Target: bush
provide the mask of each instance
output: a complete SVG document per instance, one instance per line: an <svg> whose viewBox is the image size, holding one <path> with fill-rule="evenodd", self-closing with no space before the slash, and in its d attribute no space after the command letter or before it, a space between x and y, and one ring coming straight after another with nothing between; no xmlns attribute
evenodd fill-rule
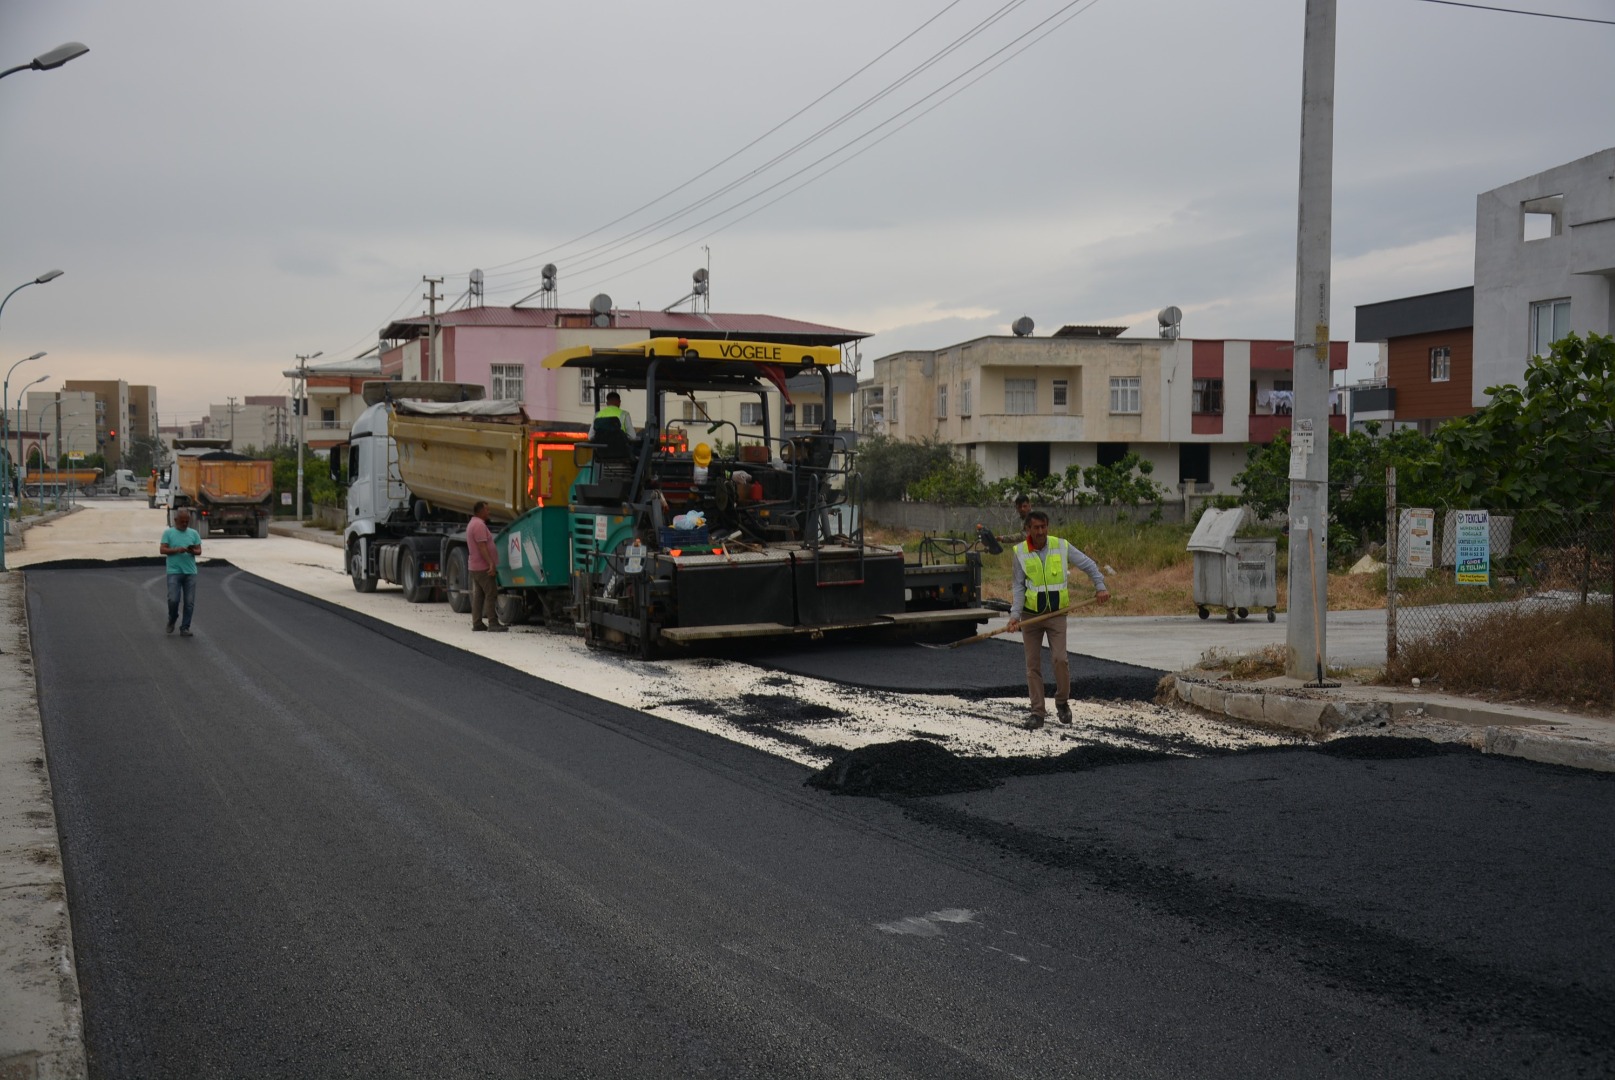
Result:
<svg viewBox="0 0 1615 1080"><path fill-rule="evenodd" d="M956 456L950 456L949 460L921 479L909 485L908 493L914 500L950 505L980 505L989 500L989 491L980 465L973 462L967 462Z"/></svg>
<svg viewBox="0 0 1615 1080"><path fill-rule="evenodd" d="M910 486L953 463L955 456L950 445L934 438L915 441L899 439L883 435L876 435L860 440L857 452L857 468L862 478L866 498L877 500L899 500L909 494Z"/></svg>

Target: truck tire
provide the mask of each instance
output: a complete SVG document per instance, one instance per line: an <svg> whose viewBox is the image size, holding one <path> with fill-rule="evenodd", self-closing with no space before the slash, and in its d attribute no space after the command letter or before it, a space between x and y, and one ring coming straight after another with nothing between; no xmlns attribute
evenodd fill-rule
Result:
<svg viewBox="0 0 1615 1080"><path fill-rule="evenodd" d="M352 543L348 549L348 562L349 572L356 591L362 593L373 593L377 590L378 578L373 575L368 575L366 569L361 560L361 549L359 543Z"/></svg>
<svg viewBox="0 0 1615 1080"><path fill-rule="evenodd" d="M448 604L451 610L458 614L467 614L471 608L471 600L467 549L460 544L449 548L444 561L444 577Z"/></svg>
<svg viewBox="0 0 1615 1080"><path fill-rule="evenodd" d="M129 497L134 491L130 488L126 487L118 488L118 495L121 497Z"/></svg>
<svg viewBox="0 0 1615 1080"><path fill-rule="evenodd" d="M270 521L268 515L258 517L256 524L255 536L259 539L265 539L269 537L269 529Z"/></svg>
<svg viewBox="0 0 1615 1080"><path fill-rule="evenodd" d="M412 548L403 545L399 553L399 577L405 600L412 603L426 603L431 601L433 591L431 587L423 585L420 579L418 557Z"/></svg>

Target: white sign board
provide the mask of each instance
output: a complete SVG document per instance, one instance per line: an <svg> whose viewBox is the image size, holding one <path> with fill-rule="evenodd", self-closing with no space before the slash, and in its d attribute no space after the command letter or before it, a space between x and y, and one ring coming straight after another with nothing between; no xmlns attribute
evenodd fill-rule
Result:
<svg viewBox="0 0 1615 1080"><path fill-rule="evenodd" d="M1403 528L1406 540L1401 561L1407 567L1423 571L1434 567L1433 548L1435 513L1431 508L1410 508L1402 511Z"/></svg>
<svg viewBox="0 0 1615 1080"><path fill-rule="evenodd" d="M280 495L280 501L282 506L292 506L293 497L292 493L288 492L282 492Z"/></svg>

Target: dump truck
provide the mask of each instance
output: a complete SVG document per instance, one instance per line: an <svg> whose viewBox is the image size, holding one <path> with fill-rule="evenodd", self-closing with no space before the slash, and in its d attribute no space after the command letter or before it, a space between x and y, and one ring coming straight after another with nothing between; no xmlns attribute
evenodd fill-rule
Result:
<svg viewBox="0 0 1615 1080"><path fill-rule="evenodd" d="M836 347L661 338L617 346L565 350L545 359L546 368L582 368L592 374L598 404L611 389L644 391L649 408L645 430L630 437L612 420L590 425L533 422L516 403L481 401L481 388L462 384L370 383L364 389L369 408L355 423L347 450L348 503L347 560L355 588L368 593L382 580L399 584L416 603L446 598L457 611L469 611L464 526L477 500L488 501L498 557L499 615L504 622L541 621L578 631L592 645L648 656L716 641L867 630L947 638L967 634L992 613L980 606L981 569L978 555L945 564L908 561L900 546L873 544L864 536L854 451L834 420L830 376L841 357ZM804 371L824 376L826 417L813 432L775 437L768 425L767 395ZM673 398L710 399L714 392L756 396L764 405L761 435L709 419L669 418Z"/></svg>
<svg viewBox="0 0 1615 1080"><path fill-rule="evenodd" d="M569 532L568 493L577 471L572 448L587 435L578 425L531 422L518 402L485 400L483 388L475 384L377 381L362 387L368 408L355 420L347 447L332 449L332 477L346 473L348 522L344 537L348 571L358 592L373 592L381 581L401 586L406 600L419 603L447 599L456 611L470 611L469 553L464 532L477 502L486 501L501 550L500 621L523 622L535 615L548 620L564 618L571 579L565 549ZM522 543L539 546L524 553Z"/></svg>
<svg viewBox="0 0 1615 1080"><path fill-rule="evenodd" d="M266 539L272 514L273 463L232 452L229 439L197 438L174 439L175 454L170 514L183 507L193 511L193 525L202 536L237 534Z"/></svg>
<svg viewBox="0 0 1615 1080"><path fill-rule="evenodd" d="M22 481L24 494L42 496L75 491L87 491L101 482L103 471L98 468L78 469L37 469L29 471Z"/></svg>

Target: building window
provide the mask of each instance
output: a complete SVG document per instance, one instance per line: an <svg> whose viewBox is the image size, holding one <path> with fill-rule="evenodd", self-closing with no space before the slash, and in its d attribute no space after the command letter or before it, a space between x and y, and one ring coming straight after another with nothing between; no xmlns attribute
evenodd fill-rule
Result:
<svg viewBox="0 0 1615 1080"><path fill-rule="evenodd" d="M759 402L743 402L740 406L740 422L742 426L754 427L761 426L763 422L763 404Z"/></svg>
<svg viewBox="0 0 1615 1080"><path fill-rule="evenodd" d="M682 419L686 421L694 421L708 419L706 403L685 398L681 403L682 409Z"/></svg>
<svg viewBox="0 0 1615 1080"><path fill-rule="evenodd" d="M1057 412L1065 411L1068 407L1068 380L1062 379L1057 379L1052 381L1052 408Z"/></svg>
<svg viewBox="0 0 1615 1080"><path fill-rule="evenodd" d="M1036 413L1036 379L1005 378L1004 382L1005 410L1006 414L1025 415Z"/></svg>
<svg viewBox="0 0 1615 1080"><path fill-rule="evenodd" d="M334 426L337 420L336 409L332 408L321 408L321 420L322 426L329 427Z"/></svg>
<svg viewBox="0 0 1615 1080"><path fill-rule="evenodd" d="M594 402L595 378L595 370L587 369L579 369L580 404L592 406Z"/></svg>
<svg viewBox="0 0 1615 1080"><path fill-rule="evenodd" d="M889 407L887 411L887 424L897 424L901 418L899 393L900 387L892 386L889 393Z"/></svg>
<svg viewBox="0 0 1615 1080"><path fill-rule="evenodd" d="M524 400L523 365L517 364L495 364L490 367L491 381L491 397L496 400L510 400L519 401Z"/></svg>
<svg viewBox="0 0 1615 1080"><path fill-rule="evenodd" d="M1224 383L1222 379L1211 379L1195 379L1193 383L1193 397L1192 412L1199 414L1215 414L1219 415L1223 413L1223 397Z"/></svg>
<svg viewBox="0 0 1615 1080"><path fill-rule="evenodd" d="M946 385L942 385L937 388L937 398L936 415L938 419L946 419L948 415L948 389Z"/></svg>
<svg viewBox="0 0 1615 1080"><path fill-rule="evenodd" d="M960 395L960 417L969 418L973 411L973 389L971 380L966 379L961 382Z"/></svg>
<svg viewBox="0 0 1615 1080"><path fill-rule="evenodd" d="M1110 413L1115 414L1141 414L1140 399L1141 377L1111 377L1110 382Z"/></svg>
<svg viewBox="0 0 1615 1080"><path fill-rule="evenodd" d="M1429 350L1429 377L1431 382L1444 382L1450 380L1451 351L1449 347L1434 347Z"/></svg>
<svg viewBox="0 0 1615 1080"><path fill-rule="evenodd" d="M822 426L825 416L825 406L821 403L805 403L800 407L801 427L806 428L812 428L816 429Z"/></svg>
<svg viewBox="0 0 1615 1080"><path fill-rule="evenodd" d="M1566 298L1533 303L1531 307L1533 356L1539 357L1549 355L1553 343L1567 336L1570 332L1570 311L1571 301Z"/></svg>

